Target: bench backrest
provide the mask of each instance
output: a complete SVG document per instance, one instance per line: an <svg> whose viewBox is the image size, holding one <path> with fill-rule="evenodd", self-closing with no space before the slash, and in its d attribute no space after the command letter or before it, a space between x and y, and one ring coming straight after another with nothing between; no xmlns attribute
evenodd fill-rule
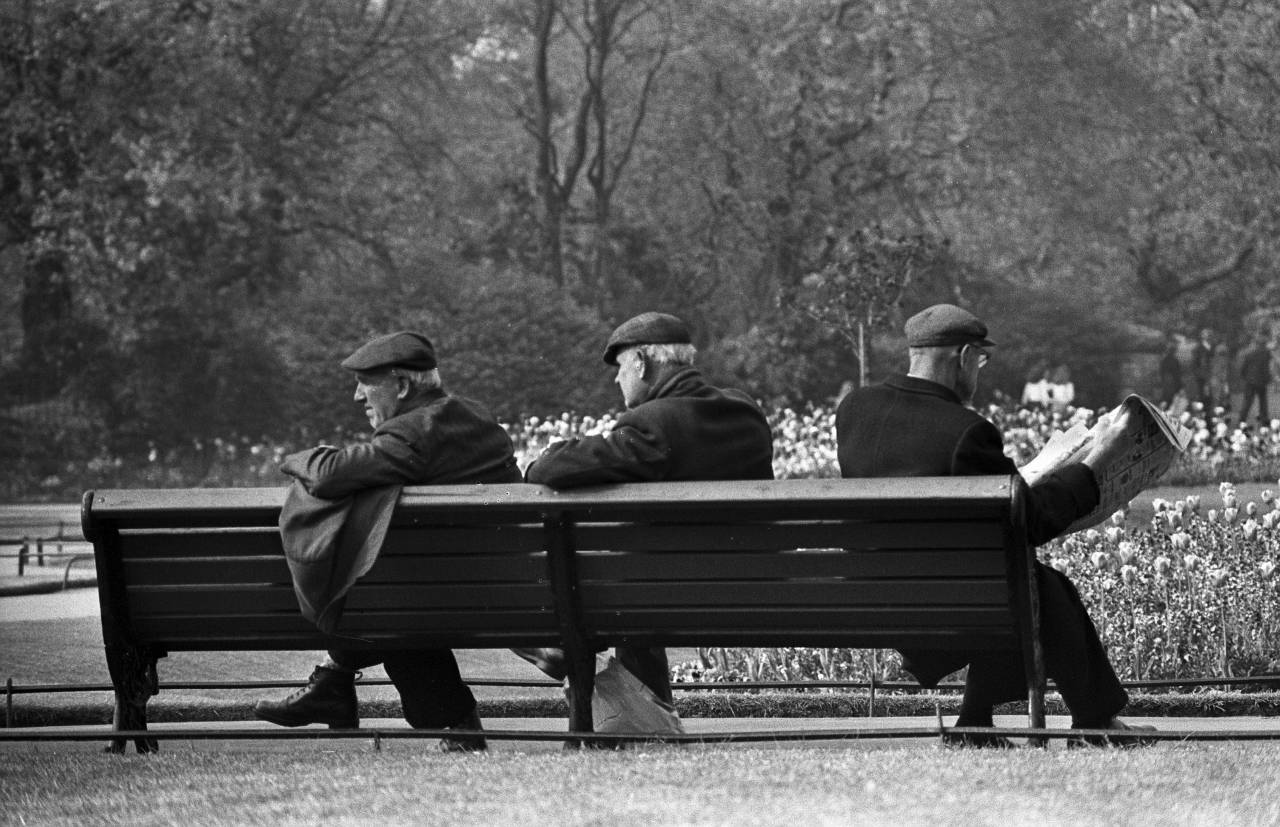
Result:
<svg viewBox="0 0 1280 827"><path fill-rule="evenodd" d="M569 632L596 644L712 645L925 646L1015 647L1027 628L1030 556L1020 513L1024 487L1018 477L938 478L633 484L560 492L532 485L406 487L378 562L348 596L340 630L355 640L327 640L300 616L276 527L284 489L125 490L89 492L84 503L84 532L96 545L105 636L162 649L277 649L388 645L472 648L557 644Z"/></svg>

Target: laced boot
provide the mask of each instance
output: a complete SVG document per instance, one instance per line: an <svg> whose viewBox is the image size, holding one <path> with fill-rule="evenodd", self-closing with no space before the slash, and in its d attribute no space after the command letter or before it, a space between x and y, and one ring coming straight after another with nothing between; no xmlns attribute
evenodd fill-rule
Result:
<svg viewBox="0 0 1280 827"><path fill-rule="evenodd" d="M358 708L354 686L358 673L317 665L306 686L297 690L281 701L258 701L253 710L256 717L282 726L293 727L322 722L335 729L353 729L359 726Z"/></svg>
<svg viewBox="0 0 1280 827"><path fill-rule="evenodd" d="M481 735L459 735L457 736L447 736L439 741L439 749L443 752L479 752L487 750L487 740ZM447 729L458 729L479 731L483 729L478 713L474 710L460 721Z"/></svg>

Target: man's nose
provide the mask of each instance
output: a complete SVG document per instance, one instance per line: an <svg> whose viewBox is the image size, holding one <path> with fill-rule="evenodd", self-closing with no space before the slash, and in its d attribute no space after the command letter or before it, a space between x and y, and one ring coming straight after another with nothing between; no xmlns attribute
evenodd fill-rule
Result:
<svg viewBox="0 0 1280 827"><path fill-rule="evenodd" d="M365 401L365 395L361 387L358 384L354 392L354 401L359 402Z"/></svg>

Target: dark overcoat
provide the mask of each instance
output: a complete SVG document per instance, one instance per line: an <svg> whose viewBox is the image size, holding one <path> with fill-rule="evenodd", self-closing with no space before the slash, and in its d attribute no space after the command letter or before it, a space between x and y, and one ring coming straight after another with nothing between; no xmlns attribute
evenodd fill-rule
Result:
<svg viewBox="0 0 1280 827"><path fill-rule="evenodd" d="M617 482L648 481L773 479L771 427L757 404L741 390L717 388L707 383L698 370L690 367L678 370L656 383L644 401L619 416L609 434L584 437L551 445L526 471L527 481L561 488Z"/></svg>

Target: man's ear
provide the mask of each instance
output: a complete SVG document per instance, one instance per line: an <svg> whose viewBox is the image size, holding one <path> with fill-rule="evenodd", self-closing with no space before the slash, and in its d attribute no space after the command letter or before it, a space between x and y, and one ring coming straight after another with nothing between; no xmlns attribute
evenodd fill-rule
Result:
<svg viewBox="0 0 1280 827"><path fill-rule="evenodd" d="M406 399L412 390L412 384L408 378L397 374L395 378L397 382L397 399Z"/></svg>
<svg viewBox="0 0 1280 827"><path fill-rule="evenodd" d="M635 356L639 362L639 378L644 381L648 382L651 378L653 365L649 357L641 350L637 350Z"/></svg>

